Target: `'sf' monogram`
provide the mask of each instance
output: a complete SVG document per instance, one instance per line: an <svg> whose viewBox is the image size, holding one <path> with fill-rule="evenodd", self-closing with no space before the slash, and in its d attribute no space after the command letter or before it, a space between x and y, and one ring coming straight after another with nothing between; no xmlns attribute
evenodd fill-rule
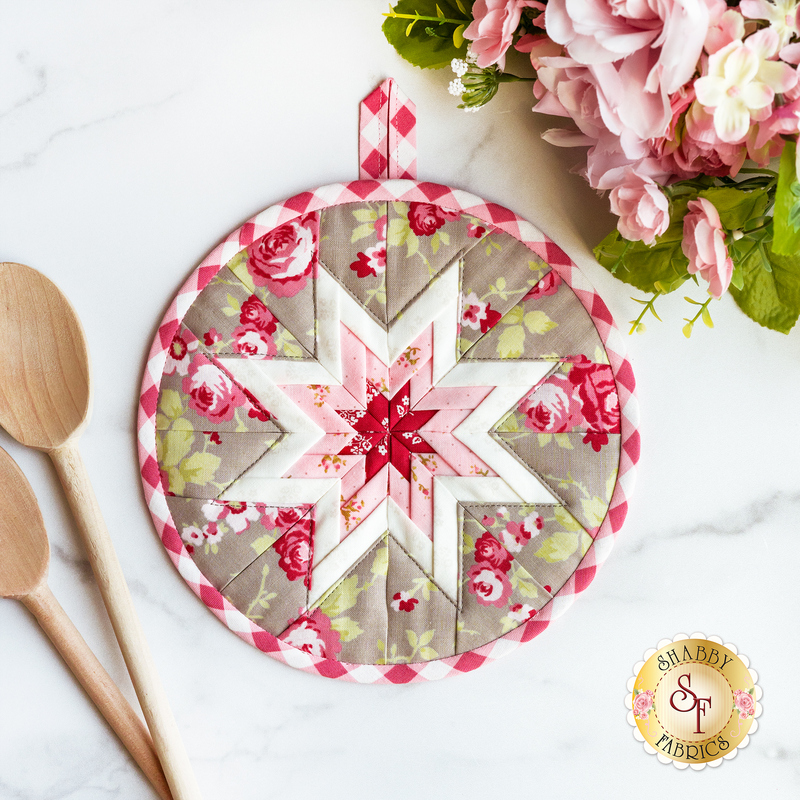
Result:
<svg viewBox="0 0 800 800"><path fill-rule="evenodd" d="M711 698L698 698L696 694L689 688L691 685L691 674L687 673L679 677L678 682L679 689L675 690L670 697L670 705L677 711L683 713L688 713L696 709L696 719L697 721L695 733L700 734L705 733L700 730L700 717L705 715L706 709L711 707ZM683 708L679 708L675 703L675 696L680 693L683 696L678 700L683 705L691 695L692 703L689 707ZM686 678L687 685L685 687L681 681Z"/></svg>

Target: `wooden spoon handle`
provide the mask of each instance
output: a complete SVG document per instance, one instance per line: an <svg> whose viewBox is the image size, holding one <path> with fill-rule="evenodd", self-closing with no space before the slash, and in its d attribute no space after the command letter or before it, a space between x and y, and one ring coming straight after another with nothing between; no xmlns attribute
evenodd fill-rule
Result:
<svg viewBox="0 0 800 800"><path fill-rule="evenodd" d="M165 774L175 800L200 800L201 794L178 729L143 633L120 565L76 441L71 440L59 448L49 451L82 536L102 596Z"/></svg>
<svg viewBox="0 0 800 800"><path fill-rule="evenodd" d="M82 686L148 778L162 800L172 800L172 795L154 749L152 738L142 722L98 660L44 581L31 593L20 598L37 620Z"/></svg>

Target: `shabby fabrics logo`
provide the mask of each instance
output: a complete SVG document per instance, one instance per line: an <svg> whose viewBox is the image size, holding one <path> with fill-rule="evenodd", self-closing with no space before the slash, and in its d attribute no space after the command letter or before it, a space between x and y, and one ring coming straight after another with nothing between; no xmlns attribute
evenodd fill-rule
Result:
<svg viewBox="0 0 800 800"><path fill-rule="evenodd" d="M739 748L747 747L749 736L759 727L756 719L761 713L761 690L757 684L758 674L749 667L749 660L738 652L735 646L717 637L706 638L703 634L695 633L691 637L680 633L671 640L663 640L644 654L644 660L635 665L633 677L629 679L625 701L635 738L644 743L645 752L656 755L661 762L682 769L689 767L699 771L706 766L719 766L723 760L735 757Z"/></svg>

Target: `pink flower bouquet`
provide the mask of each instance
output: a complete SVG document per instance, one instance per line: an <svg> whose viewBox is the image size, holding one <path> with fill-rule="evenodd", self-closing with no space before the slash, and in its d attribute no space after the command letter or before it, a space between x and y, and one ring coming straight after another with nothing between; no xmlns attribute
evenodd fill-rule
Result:
<svg viewBox="0 0 800 800"><path fill-rule="evenodd" d="M800 129L800 20L795 0L571 0L400 0L388 14L382 30L404 58L425 69L451 66L456 76L448 88L465 110L477 110L493 98L501 83L524 80L533 82L534 112L564 119L568 124L548 130L543 137L554 146L587 148L582 173L593 189L607 193L611 210L618 218L617 228L594 249L597 260L620 279L649 294L630 332L644 330L643 317L654 312L656 299L692 281L709 292L703 301L685 297L697 310L682 329L688 338L698 319L713 328L709 304L729 292L745 314L764 326L787 334L800 314L800 187L797 164L797 140ZM530 59L533 76L519 76L506 71L507 57Z"/></svg>

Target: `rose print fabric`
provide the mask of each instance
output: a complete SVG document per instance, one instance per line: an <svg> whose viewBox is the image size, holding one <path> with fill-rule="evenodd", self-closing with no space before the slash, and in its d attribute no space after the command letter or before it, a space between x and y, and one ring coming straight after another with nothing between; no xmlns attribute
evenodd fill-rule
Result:
<svg viewBox="0 0 800 800"><path fill-rule="evenodd" d="M158 396L157 453L166 501L183 546L207 581L252 623L289 646L315 656L351 664L406 665L446 658L473 650L533 620L577 570L608 510L620 460L620 402L614 377L592 319L560 274L513 236L478 218L431 202L392 201L339 204L277 224L234 255L193 300L170 344Z"/></svg>

